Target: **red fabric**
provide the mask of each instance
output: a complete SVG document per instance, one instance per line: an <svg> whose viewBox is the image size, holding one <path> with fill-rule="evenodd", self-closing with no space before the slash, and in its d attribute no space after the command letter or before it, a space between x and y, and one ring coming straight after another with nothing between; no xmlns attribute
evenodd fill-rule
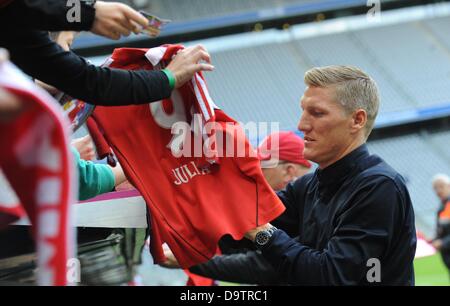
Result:
<svg viewBox="0 0 450 306"><path fill-rule="evenodd" d="M171 132L172 125L166 125L174 118L190 123L193 117L190 113L201 113L203 122L206 117L198 108L199 103L191 82L174 92L171 99L148 104L122 107L97 107L93 115L99 126L105 133L105 138L112 148L130 182L138 189L144 198L151 212L151 240L150 249L157 264L165 261L161 245L166 242L183 268L207 261L215 254L218 240L225 234L230 234L236 239L242 239L245 232L259 225L269 222L281 214L285 208L263 177L256 154L249 144L242 130L236 122L220 110L214 108L214 118L208 118L217 122L213 131L209 131L208 135L227 137L235 143L243 143L246 154L242 157L216 158L217 162L210 167L201 169L204 160L211 161L207 156L193 157L174 157L169 145L175 136ZM151 53L144 49L118 49L113 52L111 67L126 69L154 69L145 56ZM160 49L155 51L164 51L164 58L170 59L174 48ZM230 147L213 149L217 152L234 149ZM203 77L198 73L197 78L204 82ZM201 88L208 95L206 85ZM194 136L194 132L189 131L187 136Z"/></svg>
<svg viewBox="0 0 450 306"><path fill-rule="evenodd" d="M26 109L13 121L0 123L0 167L4 174L1 179L9 181L10 187L15 193L8 189L7 183L3 182L0 194L0 227L27 215L33 225L33 232L37 247L38 285L63 285L67 284L66 273L67 259L73 257L72 250L74 237L74 233L70 223L69 205L74 203L74 186L73 177L74 173L72 156L69 150L69 125L56 102L42 90L38 88L13 66L8 63L2 63L0 67L0 87L17 97L26 105Z"/></svg>
<svg viewBox="0 0 450 306"><path fill-rule="evenodd" d="M187 275L188 276L188 280L186 284L186 286L213 286L215 285L215 281L213 279L204 277L190 272L188 269L185 269L184 271Z"/></svg>
<svg viewBox="0 0 450 306"><path fill-rule="evenodd" d="M89 131L89 133L94 142L96 146L96 153L98 158L101 159L107 158L107 163L113 167L117 166L116 165L116 162L113 156L113 154L108 144L103 137L102 134L99 129L96 122L93 118L89 117L86 122L87 127Z"/></svg>
<svg viewBox="0 0 450 306"><path fill-rule="evenodd" d="M0 0L0 8L6 7L6 6L10 4L13 0Z"/></svg>

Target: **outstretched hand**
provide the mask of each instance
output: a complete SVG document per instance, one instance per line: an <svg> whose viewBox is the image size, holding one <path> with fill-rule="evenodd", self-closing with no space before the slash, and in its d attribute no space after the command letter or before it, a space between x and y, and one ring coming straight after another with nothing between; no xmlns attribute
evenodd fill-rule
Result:
<svg viewBox="0 0 450 306"><path fill-rule="evenodd" d="M96 11L95 14L95 19L91 31L95 34L103 36L112 39L117 40L122 36L129 36L133 32L137 35L142 28L148 25L148 19L138 12L125 4L117 2L111 2L97 1L94 7Z"/></svg>
<svg viewBox="0 0 450 306"><path fill-rule="evenodd" d="M183 85L193 77L195 73L202 71L211 71L215 68L211 63L211 58L209 54L205 48L201 45L197 45L195 46L189 47L178 52L177 54L166 68L172 72L176 80L175 87L178 88Z"/></svg>
<svg viewBox="0 0 450 306"><path fill-rule="evenodd" d="M173 253L168 246L165 245L163 249L166 260L165 262L160 264L160 266L171 269L179 269L181 268L178 262Z"/></svg>

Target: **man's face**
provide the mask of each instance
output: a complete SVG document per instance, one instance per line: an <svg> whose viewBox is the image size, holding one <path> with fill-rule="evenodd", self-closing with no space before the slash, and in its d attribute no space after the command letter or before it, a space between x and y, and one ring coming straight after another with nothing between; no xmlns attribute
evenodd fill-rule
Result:
<svg viewBox="0 0 450 306"><path fill-rule="evenodd" d="M443 201L447 199L450 195L450 184L448 184L440 179L433 184L433 187L437 196Z"/></svg>
<svg viewBox="0 0 450 306"><path fill-rule="evenodd" d="M351 133L352 119L352 115L346 113L341 105L336 101L334 88L307 87L307 88L301 100L301 107L303 110L298 127L298 129L304 133L304 140L305 144L304 155L305 159L318 163L320 168L325 168L343 157L345 153L355 140L355 136Z"/></svg>
<svg viewBox="0 0 450 306"><path fill-rule="evenodd" d="M276 191L284 189L288 183L297 179L301 177L310 171L310 169L304 166L297 164L286 162L281 161L281 163L275 167L269 168L262 168L264 176L271 187Z"/></svg>
<svg viewBox="0 0 450 306"><path fill-rule="evenodd" d="M285 187L285 178L284 180L285 172L281 164L276 167L270 168L262 168L262 169L264 176L271 187L273 189L276 191L281 190Z"/></svg>

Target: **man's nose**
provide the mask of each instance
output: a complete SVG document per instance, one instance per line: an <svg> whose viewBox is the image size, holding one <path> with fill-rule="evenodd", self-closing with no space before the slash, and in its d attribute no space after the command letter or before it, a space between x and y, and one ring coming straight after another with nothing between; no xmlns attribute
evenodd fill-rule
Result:
<svg viewBox="0 0 450 306"><path fill-rule="evenodd" d="M306 132L310 130L310 125L306 115L305 116L305 112L303 112L300 118L298 125L298 130L302 132Z"/></svg>

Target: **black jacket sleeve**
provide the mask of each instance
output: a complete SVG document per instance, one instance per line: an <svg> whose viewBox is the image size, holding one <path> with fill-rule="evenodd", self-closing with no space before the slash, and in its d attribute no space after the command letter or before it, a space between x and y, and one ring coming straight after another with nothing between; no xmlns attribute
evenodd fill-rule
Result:
<svg viewBox="0 0 450 306"><path fill-rule="evenodd" d="M361 189L345 210L339 213L338 220L332 236L326 247L322 250L315 250L291 238L283 231L276 231L267 245L262 251L263 255L273 266L287 283L295 285L353 285L360 284L365 278L368 270L367 265L369 258L383 258L384 251L395 243L395 228L397 224L401 224L405 214L405 201L404 194L392 180L381 178L374 182L369 183Z"/></svg>
<svg viewBox="0 0 450 306"><path fill-rule="evenodd" d="M12 61L27 74L53 86L74 97L96 105L116 105L143 104L160 100L169 97L171 93L168 79L164 72L158 71L129 71L99 67L89 64L81 57L72 52L67 52L51 40L46 32L29 30L18 31L14 32L7 29L0 29L0 45L9 49Z"/></svg>
<svg viewBox="0 0 450 306"><path fill-rule="evenodd" d="M258 251L249 251L245 253L226 255L221 255L213 257L212 259L205 263L194 266L188 269L193 273L218 280L244 284L249 284L272 285L279 284L278 280L279 278L275 270L263 256Z"/></svg>
<svg viewBox="0 0 450 306"><path fill-rule="evenodd" d="M82 1L52 0L13 0L11 3L0 9L0 18L2 26L7 26L9 30L28 29L55 31L71 30L74 31L89 31L93 24L95 17L95 9L89 6L84 5ZM67 15L74 16L72 13L74 9L79 9L78 21L67 17Z"/></svg>

